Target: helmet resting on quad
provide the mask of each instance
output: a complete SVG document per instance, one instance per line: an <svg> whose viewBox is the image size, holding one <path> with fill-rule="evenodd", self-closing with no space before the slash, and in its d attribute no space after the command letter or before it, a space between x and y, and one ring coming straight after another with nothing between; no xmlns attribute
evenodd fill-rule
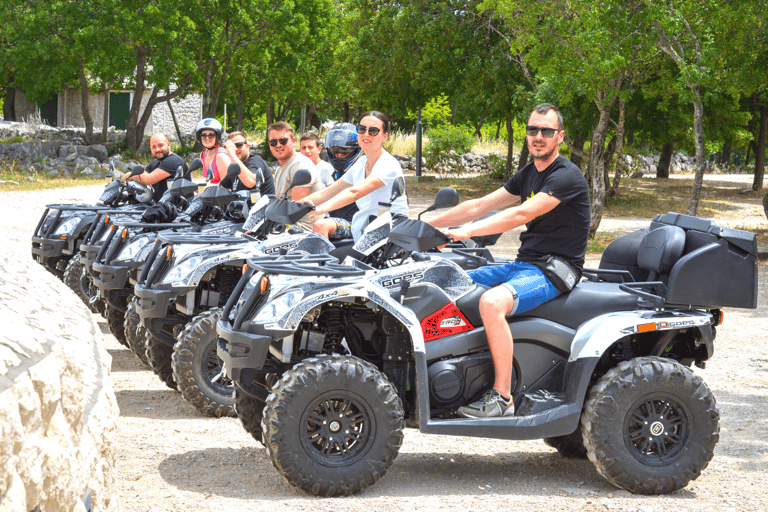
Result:
<svg viewBox="0 0 768 512"><path fill-rule="evenodd" d="M327 133L325 143L329 160L334 168L334 180L339 179L346 171L359 157L361 153L361 149L358 143L358 137L355 125L351 123L340 123L336 125Z"/></svg>

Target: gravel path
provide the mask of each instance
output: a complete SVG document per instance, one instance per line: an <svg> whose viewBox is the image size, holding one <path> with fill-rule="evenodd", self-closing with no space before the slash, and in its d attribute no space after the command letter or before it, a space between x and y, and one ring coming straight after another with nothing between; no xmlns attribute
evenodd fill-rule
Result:
<svg viewBox="0 0 768 512"><path fill-rule="evenodd" d="M719 329L715 354L704 370L694 370L706 381L716 396L721 416L720 440L713 460L701 476L684 489L668 496L644 497L616 489L599 476L587 460L565 460L541 441L517 442L423 435L409 428L399 456L385 477L370 489L352 498L324 499L308 496L289 485L274 469L263 448L244 431L236 418L215 419L201 416L176 393L163 385L134 355L115 341L102 318L97 317L106 347L113 358L112 376L121 413L119 425L119 485L124 512L164 511L355 510L573 510L682 511L687 510L768 511L768 380L768 345L764 342L768 326L768 265L760 265L759 309L755 310L726 310L724 325ZM91 202L98 196L101 186L57 191L0 193L0 229L8 242L2 262L3 270L23 278L25 273L45 271L30 258L30 237L46 203ZM514 235L507 234L498 249L506 253L515 247ZM60 304L62 315L71 307L81 307L72 293L72 304ZM625 222L614 222L616 229L631 231L635 226Z"/></svg>

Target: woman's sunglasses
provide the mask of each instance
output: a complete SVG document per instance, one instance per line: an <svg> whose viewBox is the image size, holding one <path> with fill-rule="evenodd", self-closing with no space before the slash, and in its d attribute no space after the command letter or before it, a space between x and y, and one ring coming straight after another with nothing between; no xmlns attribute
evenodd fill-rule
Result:
<svg viewBox="0 0 768 512"><path fill-rule="evenodd" d="M216 137L215 133L205 133L201 134L201 139L211 139Z"/></svg>
<svg viewBox="0 0 768 512"><path fill-rule="evenodd" d="M537 135L540 130L542 135L542 136L546 138L552 138L555 134L561 130L553 128L548 128L529 125L525 127L527 135L532 137Z"/></svg>
<svg viewBox="0 0 768 512"><path fill-rule="evenodd" d="M271 147L275 147L279 144L283 146L286 145L289 139L287 138L281 138L279 139L271 139L269 140L269 144Z"/></svg>
<svg viewBox="0 0 768 512"><path fill-rule="evenodd" d="M362 135L366 133L366 129L371 136L376 136L380 133L381 129L377 127L367 127L363 125L357 125L356 130L358 134Z"/></svg>

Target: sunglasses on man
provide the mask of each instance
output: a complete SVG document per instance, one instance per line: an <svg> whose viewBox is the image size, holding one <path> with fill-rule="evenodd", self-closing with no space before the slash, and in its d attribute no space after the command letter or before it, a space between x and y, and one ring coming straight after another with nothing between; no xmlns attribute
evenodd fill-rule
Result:
<svg viewBox="0 0 768 512"><path fill-rule="evenodd" d="M278 139L271 139L269 140L269 144L271 147L275 147L279 144L283 146L287 144L289 138L282 138Z"/></svg>
<svg viewBox="0 0 768 512"><path fill-rule="evenodd" d="M555 134L561 130L553 128L540 127L531 125L527 125L526 128L526 132L528 136L534 137L541 131L542 136L546 138L552 138Z"/></svg>
<svg viewBox="0 0 768 512"><path fill-rule="evenodd" d="M239 149L243 147L248 142L237 142L233 143L237 149Z"/></svg>
<svg viewBox="0 0 768 512"><path fill-rule="evenodd" d="M368 134L372 136L376 136L380 133L381 129L377 127L367 127L363 125L357 125L356 128L357 133L361 135L365 134L367 129Z"/></svg>

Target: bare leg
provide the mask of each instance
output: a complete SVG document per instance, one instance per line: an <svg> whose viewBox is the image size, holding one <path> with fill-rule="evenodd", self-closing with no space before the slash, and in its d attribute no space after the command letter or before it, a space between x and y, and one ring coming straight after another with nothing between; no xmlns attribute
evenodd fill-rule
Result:
<svg viewBox="0 0 768 512"><path fill-rule="evenodd" d="M314 223L313 228L313 232L320 234L329 240L329 237L335 233L337 229L337 225L333 220L326 218L318 220Z"/></svg>
<svg viewBox="0 0 768 512"><path fill-rule="evenodd" d="M512 312L514 305L514 297L507 287L499 286L485 292L480 299L479 308L486 334L495 369L495 380L493 388L497 391L506 399L511 399L511 381L513 364L513 341L510 329L505 317Z"/></svg>

